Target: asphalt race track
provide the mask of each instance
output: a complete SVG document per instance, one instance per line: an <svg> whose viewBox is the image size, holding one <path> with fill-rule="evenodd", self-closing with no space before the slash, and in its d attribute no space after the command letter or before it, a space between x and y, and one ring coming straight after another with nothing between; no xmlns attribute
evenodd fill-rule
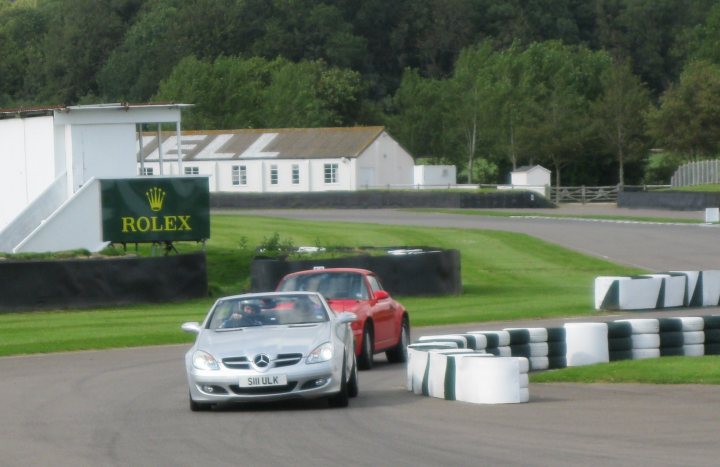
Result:
<svg viewBox="0 0 720 467"><path fill-rule="evenodd" d="M329 409L322 401L222 407L209 413L191 413L188 408L182 355L188 346L182 345L0 358L0 466L252 466L256 465L479 466L489 465L596 466L614 465L693 466L716 465L720 452L720 389L716 386L698 386L530 384L531 403L490 406L445 401L410 395L404 388L404 366L389 364L379 355L374 370L360 373L360 394L347 409ZM366 211L278 211L275 215L331 220L449 226L520 231L594 255L654 270L720 268L720 227L667 226L521 218L509 219L370 210ZM720 312L714 309L655 312L643 316L678 316ZM502 328L505 323L455 326L458 330ZM415 329L413 337L454 329L447 327Z"/></svg>

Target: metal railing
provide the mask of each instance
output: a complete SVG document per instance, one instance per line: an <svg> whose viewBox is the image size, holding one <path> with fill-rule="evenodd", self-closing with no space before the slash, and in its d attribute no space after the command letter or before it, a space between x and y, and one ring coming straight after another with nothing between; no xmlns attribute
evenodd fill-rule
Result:
<svg viewBox="0 0 720 467"><path fill-rule="evenodd" d="M681 165L674 174L671 179L671 186L676 187L698 185L714 183L720 183L720 160L710 160L691 162Z"/></svg>

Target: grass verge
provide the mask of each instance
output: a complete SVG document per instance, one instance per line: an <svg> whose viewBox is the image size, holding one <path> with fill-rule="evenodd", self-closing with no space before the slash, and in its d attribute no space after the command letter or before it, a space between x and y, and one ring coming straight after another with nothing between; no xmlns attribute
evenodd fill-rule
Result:
<svg viewBox="0 0 720 467"><path fill-rule="evenodd" d="M720 384L720 356L714 355L701 357L665 357L652 359L628 360L615 362L534 373L530 375L530 382L537 383L569 382L574 383L632 383L655 384Z"/></svg>

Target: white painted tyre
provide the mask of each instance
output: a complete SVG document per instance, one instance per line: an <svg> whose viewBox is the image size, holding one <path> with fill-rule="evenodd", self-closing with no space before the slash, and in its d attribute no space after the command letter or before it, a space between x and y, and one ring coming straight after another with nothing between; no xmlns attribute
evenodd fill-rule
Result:
<svg viewBox="0 0 720 467"><path fill-rule="evenodd" d="M529 332L529 343L540 343L548 341L548 332L546 328L534 327L536 328L503 328L507 331L523 329Z"/></svg>
<svg viewBox="0 0 720 467"><path fill-rule="evenodd" d="M656 349L660 347L660 338L659 334L655 333L646 333L644 334L633 334L632 337L633 349Z"/></svg>
<svg viewBox="0 0 720 467"><path fill-rule="evenodd" d="M633 334L655 333L659 333L659 323L658 319L648 318L644 318L642 319L630 319L616 320L616 322L625 322L630 324L632 329Z"/></svg>
<svg viewBox="0 0 720 467"><path fill-rule="evenodd" d="M701 356L705 355L705 346L702 344L696 344L692 345L683 345L683 351L685 356Z"/></svg>
<svg viewBox="0 0 720 467"><path fill-rule="evenodd" d="M690 345L704 344L705 340L705 333L702 331L696 331L692 332L683 332L683 346Z"/></svg>
<svg viewBox="0 0 720 467"><path fill-rule="evenodd" d="M704 321L702 317L681 317L677 319L682 320L682 331L686 332L693 331L703 331L704 327Z"/></svg>
<svg viewBox="0 0 720 467"><path fill-rule="evenodd" d="M540 371L549 369L549 357L530 357L529 361L530 363L530 369L533 371Z"/></svg>
<svg viewBox="0 0 720 467"><path fill-rule="evenodd" d="M632 355L633 359L660 358L660 351L659 347L654 349L632 349Z"/></svg>

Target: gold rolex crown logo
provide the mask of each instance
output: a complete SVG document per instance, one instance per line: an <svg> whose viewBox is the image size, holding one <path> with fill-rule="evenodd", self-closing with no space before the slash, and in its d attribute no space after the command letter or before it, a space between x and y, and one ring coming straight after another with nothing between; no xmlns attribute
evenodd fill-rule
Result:
<svg viewBox="0 0 720 467"><path fill-rule="evenodd" d="M148 200L151 210L155 212L160 211L162 208L163 204L166 194L163 190L157 187L153 187L146 192L146 196Z"/></svg>

